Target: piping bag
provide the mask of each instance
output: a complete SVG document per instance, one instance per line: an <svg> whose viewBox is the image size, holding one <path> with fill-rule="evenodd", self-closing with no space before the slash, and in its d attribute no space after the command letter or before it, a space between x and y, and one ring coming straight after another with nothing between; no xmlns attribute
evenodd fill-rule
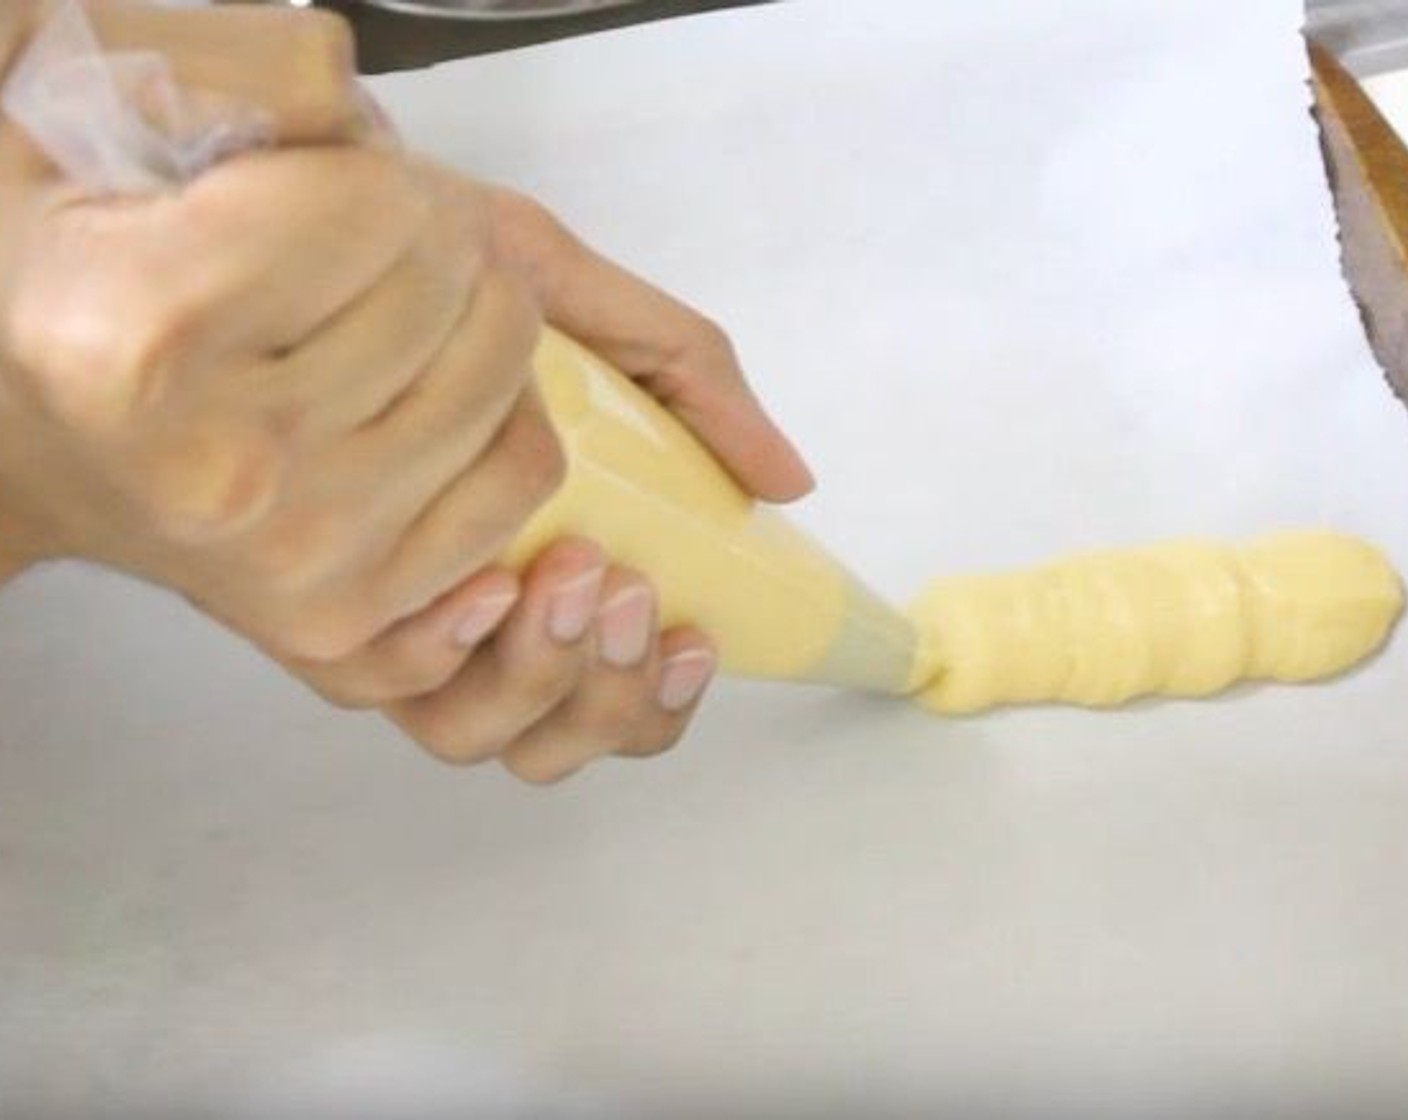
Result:
<svg viewBox="0 0 1408 1120"><path fill-rule="evenodd" d="M518 567L558 535L582 535L598 541L615 561L645 573L657 589L662 625L693 623L712 637L725 673L769 679L811 681L897 694L910 693L925 681L927 660L911 622L861 584L819 544L774 510L754 502L682 423L627 377L574 341L548 327L534 355L534 374L567 457L566 481L525 527L503 560ZM220 160L268 143L274 132L257 109L177 86L164 59L154 54L104 52L78 2L61 0L16 64L0 96L4 110L74 183L96 196L141 194L176 189Z"/></svg>

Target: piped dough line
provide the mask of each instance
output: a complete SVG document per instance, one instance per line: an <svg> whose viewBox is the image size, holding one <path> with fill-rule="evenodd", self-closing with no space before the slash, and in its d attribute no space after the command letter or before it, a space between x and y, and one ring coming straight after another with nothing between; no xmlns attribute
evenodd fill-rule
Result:
<svg viewBox="0 0 1408 1120"><path fill-rule="evenodd" d="M913 697L923 706L942 713L971 713L1010 703L1057 702L1089 707L1112 707L1143 696L1201 697L1215 694L1242 680L1301 682L1333 677L1365 659L1382 646L1403 610L1403 585L1384 553L1358 538L1326 530L1272 534L1237 545L1199 540L1171 541L1139 549L1093 552L1023 571L934 580L910 608L926 657L925 682Z"/></svg>

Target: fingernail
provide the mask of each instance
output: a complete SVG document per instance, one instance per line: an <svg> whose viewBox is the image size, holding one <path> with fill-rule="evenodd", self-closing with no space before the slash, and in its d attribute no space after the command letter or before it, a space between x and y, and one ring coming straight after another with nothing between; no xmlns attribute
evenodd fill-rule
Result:
<svg viewBox="0 0 1408 1120"><path fill-rule="evenodd" d="M502 621L519 598L517 591L478 598L455 628L453 638L455 644L464 648L472 648L480 644Z"/></svg>
<svg viewBox="0 0 1408 1120"><path fill-rule="evenodd" d="M552 596L549 607L548 628L551 637L561 643L568 644L580 640L586 633L596 614L605 568L597 568L573 579L560 587Z"/></svg>
<svg viewBox="0 0 1408 1120"><path fill-rule="evenodd" d="M714 674L716 666L716 657L708 650L691 650L671 656L664 663L657 698L660 707L669 712L678 712L688 707L696 701Z"/></svg>
<svg viewBox="0 0 1408 1120"><path fill-rule="evenodd" d="M605 662L619 668L630 668L642 662L649 651L654 619L653 595L649 587L639 586L620 591L606 603L599 615L599 652Z"/></svg>

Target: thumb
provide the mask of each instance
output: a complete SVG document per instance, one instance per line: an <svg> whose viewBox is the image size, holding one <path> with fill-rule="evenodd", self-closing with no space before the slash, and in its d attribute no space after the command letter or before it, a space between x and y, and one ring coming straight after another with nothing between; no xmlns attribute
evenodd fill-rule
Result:
<svg viewBox="0 0 1408 1120"><path fill-rule="evenodd" d="M764 500L780 502L795 500L812 490L815 481L799 452L767 413L746 380L728 336L702 315L587 247L539 204L512 191L490 190L494 246L501 259L522 271L534 286L549 321L589 347L637 381L687 425L746 490Z"/></svg>

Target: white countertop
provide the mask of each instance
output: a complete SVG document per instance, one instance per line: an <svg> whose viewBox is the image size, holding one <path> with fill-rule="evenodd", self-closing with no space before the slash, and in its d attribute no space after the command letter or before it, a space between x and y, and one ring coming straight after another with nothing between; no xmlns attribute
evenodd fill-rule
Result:
<svg viewBox="0 0 1408 1120"><path fill-rule="evenodd" d="M1153 1116L1402 1115L1408 1094L1408 636L1367 669L1326 687L1246 690L1221 702L1152 704L1110 715L1039 709L959 722L818 689L728 683L714 692L686 746L658 762L608 764L550 792L518 787L496 770L449 771L424 760L375 719L333 712L177 603L114 578L67 568L23 581L0 601L0 1117L117 1113L247 1116ZM376 85L416 145L538 192L595 241L730 325L763 394L811 452L824 486L796 515L897 598L934 571L1019 563L1087 545L1326 523L1374 537L1408 569L1408 421L1371 362L1336 269L1331 213L1310 123L1297 0L939 4L795 0L476 60Z"/></svg>

